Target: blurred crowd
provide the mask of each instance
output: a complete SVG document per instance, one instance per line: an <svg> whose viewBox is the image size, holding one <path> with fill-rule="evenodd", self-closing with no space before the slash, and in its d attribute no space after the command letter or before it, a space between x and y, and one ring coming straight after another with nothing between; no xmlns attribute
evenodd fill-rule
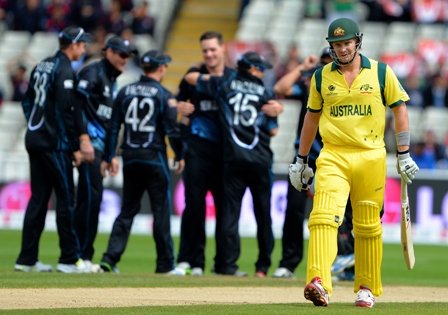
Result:
<svg viewBox="0 0 448 315"><path fill-rule="evenodd" d="M106 32L120 35L126 28L130 28L135 34L154 34L155 19L150 13L149 2L144 0L134 3L134 0L111 0L108 7L104 7L102 0L33 0L11 1L4 0L0 2L0 19L4 21L8 29L15 30L28 31L32 33L39 31L54 31L59 32L66 27L70 25L78 25L87 31L92 33L96 32L98 28L103 28Z"/></svg>
<svg viewBox="0 0 448 315"><path fill-rule="evenodd" d="M134 35L143 34L153 35L156 21L150 10L150 3L146 0L110 0L108 7L104 6L105 1L99 0L26 0L16 1L0 0L0 20L5 30L27 31L33 34L39 31L54 32L58 33L70 25L78 25L93 35L93 41L88 47L85 55L79 63L80 67L86 60L102 56L101 52L108 34L115 34L131 41ZM21 101L28 85L28 65L35 63L28 60L34 57L21 54L7 62L7 68L12 88L11 101ZM4 100L4 87L0 87L0 107Z"/></svg>
<svg viewBox="0 0 448 315"><path fill-rule="evenodd" d="M90 58L100 56L107 34L116 34L130 40L134 34L146 34L153 35L156 21L150 10L150 3L145 0L112 0L106 7L103 0L26 0L16 1L0 0L0 19L6 29L25 31L32 33L39 31L60 31L69 25L79 25L92 34L94 42L89 45L84 61ZM359 15L356 4L363 3L366 10L364 18L368 21L392 22L394 21L443 24L448 22L448 1L437 0L320 0L318 1L305 1L305 17L331 20L338 17L354 17ZM408 106L424 109L430 106L448 108L448 72L441 67L426 69L423 62L418 71L399 79L411 98ZM434 136L433 130L425 130L423 140L413 144L414 155L422 157L416 159L421 168L447 168L448 134L442 142ZM21 101L28 85L27 62L23 62L22 57L9 60L7 67L13 91L11 101ZM266 79L267 86L271 85L302 62L306 56L301 55L300 47L291 44L287 58L276 63L271 75L267 72ZM250 1L251 0L241 0L240 17ZM0 107L3 102L2 86L0 88ZM390 153L394 150L393 145L387 148Z"/></svg>

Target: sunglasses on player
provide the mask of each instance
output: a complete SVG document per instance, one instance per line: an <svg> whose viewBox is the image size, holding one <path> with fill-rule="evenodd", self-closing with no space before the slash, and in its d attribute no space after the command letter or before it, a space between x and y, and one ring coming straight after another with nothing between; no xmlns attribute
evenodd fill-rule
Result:
<svg viewBox="0 0 448 315"><path fill-rule="evenodd" d="M258 70L259 68L259 72L260 70L263 74L265 72L266 68L262 66L255 66Z"/></svg>
<svg viewBox="0 0 448 315"><path fill-rule="evenodd" d="M114 53L120 56L120 58L125 59L127 59L130 55L126 53L114 50L113 51Z"/></svg>

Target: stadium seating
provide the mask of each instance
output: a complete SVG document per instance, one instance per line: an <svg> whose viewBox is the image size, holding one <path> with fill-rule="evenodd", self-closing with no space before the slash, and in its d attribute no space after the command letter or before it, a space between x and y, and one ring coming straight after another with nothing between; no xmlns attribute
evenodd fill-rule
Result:
<svg viewBox="0 0 448 315"><path fill-rule="evenodd" d="M436 135L438 143L444 143L444 139L448 134L448 112L446 108L428 107L422 113L420 117L421 121L421 133L427 130L433 130Z"/></svg>

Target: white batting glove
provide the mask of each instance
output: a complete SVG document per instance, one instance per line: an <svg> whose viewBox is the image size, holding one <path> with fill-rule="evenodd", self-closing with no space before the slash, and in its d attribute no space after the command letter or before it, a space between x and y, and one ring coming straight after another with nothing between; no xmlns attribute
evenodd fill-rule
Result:
<svg viewBox="0 0 448 315"><path fill-rule="evenodd" d="M309 158L305 157L297 156L295 164L290 164L289 169L289 177L290 181L294 188L300 191L305 191L309 190L314 174L313 170L309 166L307 162Z"/></svg>
<svg viewBox="0 0 448 315"><path fill-rule="evenodd" d="M409 184L411 184L413 179L415 178L415 174L419 171L419 168L415 162L411 157L409 153L409 151L406 151L401 153L397 153L397 170L402 179L405 180Z"/></svg>

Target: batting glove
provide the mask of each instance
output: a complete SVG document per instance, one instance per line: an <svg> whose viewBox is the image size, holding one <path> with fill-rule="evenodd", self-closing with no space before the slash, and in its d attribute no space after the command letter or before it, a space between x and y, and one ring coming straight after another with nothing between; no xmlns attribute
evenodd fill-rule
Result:
<svg viewBox="0 0 448 315"><path fill-rule="evenodd" d="M413 179L414 179L415 175L419 170L419 168L415 162L411 157L408 149L407 151L401 152L397 152L397 169L398 173L404 181L405 179L408 184L411 184Z"/></svg>
<svg viewBox="0 0 448 315"><path fill-rule="evenodd" d="M313 170L309 166L307 162L309 158L298 155L295 164L290 164L289 169L289 177L290 181L294 188L300 191L305 191L309 190L314 174Z"/></svg>

